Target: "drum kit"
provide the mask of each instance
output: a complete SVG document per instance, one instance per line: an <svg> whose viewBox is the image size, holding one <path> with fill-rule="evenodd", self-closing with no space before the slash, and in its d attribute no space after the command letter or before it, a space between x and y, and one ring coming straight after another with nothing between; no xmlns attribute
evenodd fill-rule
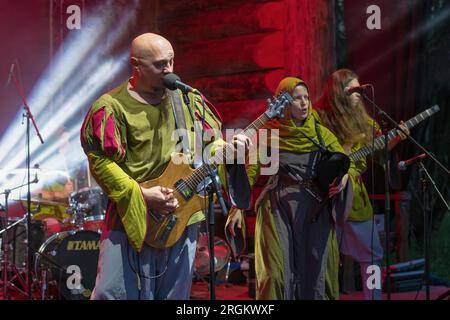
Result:
<svg viewBox="0 0 450 320"><path fill-rule="evenodd" d="M41 189L31 197L30 244L28 244L27 213L23 213L27 200L22 197L15 200L21 207L20 213L13 205L9 205L6 196L4 209L0 203L0 240L1 244L0 259L0 299L26 299L30 297L29 277L31 276L31 299L50 300L88 300L95 285L101 233L107 209L107 197L100 187L86 187L73 192L63 192L51 197L42 197L47 194ZM209 253L206 233L199 233L194 265L195 275L203 278L209 274ZM214 249L215 255L215 272L221 270L230 260L230 249L223 239L215 237Z"/></svg>
<svg viewBox="0 0 450 320"><path fill-rule="evenodd" d="M26 284L28 275L32 274L32 295L35 299L50 300L56 299L69 300L88 300L95 285L101 231L106 213L107 203L107 197L99 187L81 189L75 192L71 192L67 199L46 199L32 198L31 202L37 213L32 210L31 231L31 247L27 242L27 214L20 218L1 219L0 234L6 233L7 243L2 243L1 260L1 267L3 292L8 293L6 299L13 298L10 293L15 292L15 298L26 297L28 292ZM32 257L32 266L28 267L27 258L31 251ZM63 211L63 215L56 213ZM23 203L27 201L20 199Z"/></svg>
<svg viewBox="0 0 450 320"><path fill-rule="evenodd" d="M209 261L211 257L209 251L208 235L205 233L200 233L198 236L196 253L194 263L194 271L197 276L204 277L210 274L210 261ZM217 236L214 236L214 266L215 272L217 272L224 268L230 261L231 257L231 250L228 245L224 240Z"/></svg>

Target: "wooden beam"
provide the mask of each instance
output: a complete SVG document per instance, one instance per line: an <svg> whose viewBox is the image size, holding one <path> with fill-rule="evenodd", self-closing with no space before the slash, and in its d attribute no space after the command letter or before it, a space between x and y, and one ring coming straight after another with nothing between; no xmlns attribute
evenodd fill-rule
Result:
<svg viewBox="0 0 450 320"><path fill-rule="evenodd" d="M203 40L217 39L246 34L280 30L284 28L287 13L285 4L281 2L270 2L268 3L255 3L247 4L237 7L230 7L219 10L202 12L198 12L192 15L181 15L160 20L159 26L162 34L169 39L176 39L177 43L193 42Z"/></svg>
<svg viewBox="0 0 450 320"><path fill-rule="evenodd" d="M208 78L203 78L192 81L188 83L199 90L208 97L211 101L218 102L222 102L238 100L264 99L272 96L275 89L279 82L285 75L284 69L270 71L250 73L234 75L230 75Z"/></svg>
<svg viewBox="0 0 450 320"><path fill-rule="evenodd" d="M265 99L259 99L257 100L235 101L231 102L227 102L214 104L221 116L224 124L224 128L244 128L253 121L267 109L267 103Z"/></svg>
<svg viewBox="0 0 450 320"><path fill-rule="evenodd" d="M188 79L243 73L282 68L284 67L284 40L283 32L274 32L242 36L220 40L205 41L187 45L176 46L175 51L175 64L176 72Z"/></svg>
<svg viewBox="0 0 450 320"><path fill-rule="evenodd" d="M179 16L183 14L190 14L193 12L204 11L222 8L228 8L231 6L237 6L250 3L279 2L276 0L213 0L215 1L207 0L188 0L190 1L182 0L162 0L160 6L161 10L161 14L164 16Z"/></svg>
<svg viewBox="0 0 450 320"><path fill-rule="evenodd" d="M293 75L300 75L308 84L311 98L314 102L319 96L327 77L335 70L334 37L334 7L331 0L317 0L313 1L303 0L284 0L287 7L288 16L285 29L285 68L287 72Z"/></svg>

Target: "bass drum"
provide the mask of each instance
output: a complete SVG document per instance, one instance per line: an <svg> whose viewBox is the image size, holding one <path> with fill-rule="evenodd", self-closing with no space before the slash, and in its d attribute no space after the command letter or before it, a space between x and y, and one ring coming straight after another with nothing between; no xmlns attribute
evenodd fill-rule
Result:
<svg viewBox="0 0 450 320"><path fill-rule="evenodd" d="M88 230L74 230L57 233L47 239L36 254L35 261L35 274L41 286L41 299L84 300L89 299L95 284L99 251L100 233Z"/></svg>

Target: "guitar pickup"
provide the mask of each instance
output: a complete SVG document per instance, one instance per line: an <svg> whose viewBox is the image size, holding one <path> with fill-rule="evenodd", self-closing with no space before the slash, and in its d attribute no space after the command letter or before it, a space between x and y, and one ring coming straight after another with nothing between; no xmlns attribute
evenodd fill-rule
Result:
<svg viewBox="0 0 450 320"><path fill-rule="evenodd" d="M172 214L169 219L168 223L166 224L165 229L159 240L160 244L163 245L167 242L167 238L168 238L176 223L176 216L173 214Z"/></svg>
<svg viewBox="0 0 450 320"><path fill-rule="evenodd" d="M193 192L192 190L187 184L184 180L180 179L175 184L175 186L178 190L185 200L189 200L193 196Z"/></svg>
<svg viewBox="0 0 450 320"><path fill-rule="evenodd" d="M164 215L154 212L150 209L149 208L148 212L151 217L158 222L161 222L165 217Z"/></svg>

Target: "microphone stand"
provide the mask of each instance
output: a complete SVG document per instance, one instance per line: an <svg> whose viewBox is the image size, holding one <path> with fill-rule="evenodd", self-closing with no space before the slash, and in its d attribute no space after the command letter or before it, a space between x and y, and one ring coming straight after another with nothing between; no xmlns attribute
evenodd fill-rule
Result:
<svg viewBox="0 0 450 320"><path fill-rule="evenodd" d="M389 180L389 155L388 144L389 140L388 131L386 120L388 120L394 126L401 131L404 132L392 118L383 110L371 99L370 99L363 90L361 94L366 101L368 101L378 112L378 114L382 116L382 122L384 138L384 159L385 187L384 185L385 191L385 243L386 275L386 283L387 299L391 301L390 264L389 256L390 248L389 240L390 236L390 203Z"/></svg>
<svg viewBox="0 0 450 320"><path fill-rule="evenodd" d="M402 132L406 135L406 138L410 141L416 146L437 164L438 164L445 173L450 176L450 170L445 167L439 160L437 160L435 156L427 150L417 141L409 135L407 135L404 131L398 124L395 120L394 120L385 112L378 106L363 92L362 91L362 96L373 106L378 110L379 114L389 121L396 129Z"/></svg>
<svg viewBox="0 0 450 320"><path fill-rule="evenodd" d="M391 214L390 199L389 181L390 173L389 158L388 141L388 126L384 118L383 118L382 122L384 138L384 159L385 187L384 185L385 193L385 231L385 239L386 257L385 255L386 263L386 276L387 300L391 300L390 265L389 252L390 254L390 212Z"/></svg>
<svg viewBox="0 0 450 320"><path fill-rule="evenodd" d="M386 222L385 220L386 238L385 240L386 244L386 271L387 269L386 277L387 297L389 301L391 299L390 284L390 276L389 251L390 215L390 206L389 183L388 181L389 177L388 145L388 130L384 130L384 139L385 161L385 210ZM398 124L395 120L394 120L371 99L367 95L363 90L361 93L362 97L372 105L378 112L382 117L390 123L398 130L404 133L407 139L410 141L426 154L436 163L450 176L450 171L441 163L427 150L418 142L404 131Z"/></svg>
<svg viewBox="0 0 450 320"><path fill-rule="evenodd" d="M228 210L226 206L219 182L217 173L211 166L208 161L203 158L205 147L203 139L203 135L201 135L197 131L197 137L201 138L202 146L201 150L202 158L202 166L205 166L208 171L208 176L211 182L207 185L204 183L208 201L208 208L206 211L206 215L208 227L208 243L210 259L210 277L209 282L210 300L216 300L215 287L215 257L214 250L215 228L214 196L215 193L224 215L228 215ZM195 119L193 115L188 94L189 93L182 89L184 102L187 106L194 125L194 130L198 131L195 124ZM197 89L194 93L198 94L202 101L203 109L205 112L205 104L201 93Z"/></svg>
<svg viewBox="0 0 450 320"><path fill-rule="evenodd" d="M430 249L432 228L431 223L431 219L432 215L430 205L428 189L429 181L436 191L448 210L450 211L450 207L449 206L440 192L431 176L421 161L418 162L419 169L422 194L424 225L424 245L425 267L424 273L426 292L426 300L430 300Z"/></svg>
<svg viewBox="0 0 450 320"><path fill-rule="evenodd" d="M31 201L30 178L30 121L31 121L36 131L38 137L41 143L44 144L44 140L43 140L30 109L28 105L21 86L15 75L13 71L12 78L16 88L23 102L25 111L23 117L26 117L27 121L26 130L27 157L26 159L27 167L27 208L27 235L28 247L32 249L31 224ZM28 259L27 268L28 280L27 278L28 286L28 299L31 300L32 298L31 286L32 282L31 268L32 262L32 256L28 248Z"/></svg>

